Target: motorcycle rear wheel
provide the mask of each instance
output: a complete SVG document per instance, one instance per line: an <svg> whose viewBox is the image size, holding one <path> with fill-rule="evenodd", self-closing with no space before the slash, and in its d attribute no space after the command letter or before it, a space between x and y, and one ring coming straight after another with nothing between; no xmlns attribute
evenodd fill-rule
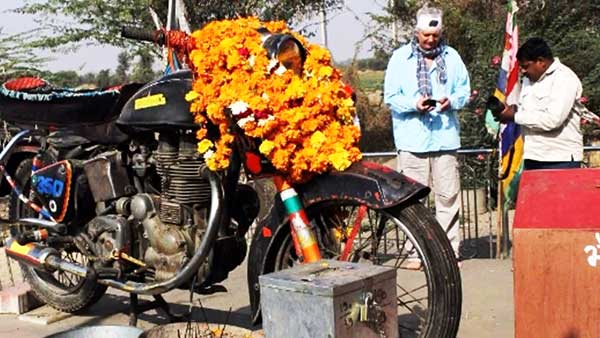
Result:
<svg viewBox="0 0 600 338"><path fill-rule="evenodd" d="M94 277L83 278L63 271L56 271L52 273L41 271L23 263L19 263L25 280L30 285L35 297L54 308L61 311L71 313L77 312L85 309L97 302L106 292L107 287L97 283ZM29 159L24 161L17 167L15 175L15 180L22 189L25 196L28 196L30 187L30 180L32 161ZM80 253L74 248L55 248L61 255L62 259L84 265L89 264L87 257ZM34 211L16 197L12 204L15 206L17 218L31 217L35 217Z"/></svg>
<svg viewBox="0 0 600 338"><path fill-rule="evenodd" d="M399 336L405 338L456 338L460 319L462 302L461 280L457 262L450 244L444 232L429 210L420 203L416 202L383 210L376 210L347 201L328 201L309 207L306 212L313 228L317 230L317 237L323 258L339 259L342 252L347 235L355 224L361 208L366 209L361 222L361 228L352 245L349 261L389 266L397 269L397 299ZM281 242L275 261L275 270L285 269L300 263L297 256L289 232ZM420 270L407 270L406 267L417 255L421 263Z"/></svg>

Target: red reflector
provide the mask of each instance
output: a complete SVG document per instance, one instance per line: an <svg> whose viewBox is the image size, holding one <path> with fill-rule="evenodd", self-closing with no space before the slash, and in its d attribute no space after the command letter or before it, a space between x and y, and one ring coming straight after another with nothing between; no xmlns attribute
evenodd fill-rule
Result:
<svg viewBox="0 0 600 338"><path fill-rule="evenodd" d="M262 170L261 162L259 156L251 152L246 152L246 166L250 173L255 174L253 175L259 174Z"/></svg>
<svg viewBox="0 0 600 338"><path fill-rule="evenodd" d="M263 237L268 238L272 237L272 232L269 228L265 227L262 228L262 233Z"/></svg>

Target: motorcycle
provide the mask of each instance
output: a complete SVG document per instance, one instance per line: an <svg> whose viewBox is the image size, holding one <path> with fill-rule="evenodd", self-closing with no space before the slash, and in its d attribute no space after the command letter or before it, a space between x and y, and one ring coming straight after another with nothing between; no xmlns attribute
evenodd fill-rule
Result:
<svg viewBox="0 0 600 338"><path fill-rule="evenodd" d="M11 89L5 85L0 91L0 119L21 128L0 152L0 169L12 187L11 212L12 235L5 244L7 254L20 263L25 279L40 300L61 311L76 312L91 306L111 287L136 295L160 295L176 288L191 288L200 292L226 279L231 271L247 260L250 301L253 323L260 323L259 276L320 258L337 259L391 266L397 270L399 331L402 337L456 337L461 311L461 282L457 263L444 231L421 201L429 192L428 188L393 170L373 162L359 161L343 171L332 171L292 185L282 183L281 174L258 152L257 141L235 128L228 169L220 171L210 170L197 148L196 132L198 128L185 97L192 87L194 73L181 68L145 85L132 84L100 91L74 91L37 86L34 90ZM274 177L279 189L265 218L256 220L260 207L258 192L251 185L240 183L241 174L252 180ZM290 51L301 54L307 52L299 41L285 36L277 40L287 42L264 45L275 58L289 57ZM166 31L146 31L132 28L123 30L123 36L173 46ZM293 189L306 221L299 229L282 198L286 189ZM418 257L423 265L419 271L407 271L402 267L410 257ZM312 252L299 240L302 231L308 233L314 245ZM254 223L254 229L248 250L246 236Z"/></svg>

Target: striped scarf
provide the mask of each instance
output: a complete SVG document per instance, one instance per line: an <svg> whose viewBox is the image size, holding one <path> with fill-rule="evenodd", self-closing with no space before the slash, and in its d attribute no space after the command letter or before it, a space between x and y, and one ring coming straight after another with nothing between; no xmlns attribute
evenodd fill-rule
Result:
<svg viewBox="0 0 600 338"><path fill-rule="evenodd" d="M438 79L441 84L445 84L447 81L447 72L445 61L442 55L442 52L445 47L445 43L442 39L437 47L431 50L427 51L422 50L419 46L416 37L411 41L412 53L417 56L417 76L419 91L424 97L431 97L432 93L432 89L431 82L425 60L425 57L434 58L437 65L438 75Z"/></svg>

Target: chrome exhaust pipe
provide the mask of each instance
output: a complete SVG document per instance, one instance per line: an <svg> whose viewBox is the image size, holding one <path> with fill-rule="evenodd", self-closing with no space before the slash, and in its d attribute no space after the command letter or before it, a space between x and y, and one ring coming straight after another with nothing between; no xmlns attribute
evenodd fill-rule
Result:
<svg viewBox="0 0 600 338"><path fill-rule="evenodd" d="M28 265L39 270L48 272L61 271L65 271L84 278L91 274L90 268L82 265L64 260L60 257L60 253L53 248L49 247L33 242L23 245L19 244L15 238L11 237L6 240L5 247L5 251L8 256L17 261Z"/></svg>

